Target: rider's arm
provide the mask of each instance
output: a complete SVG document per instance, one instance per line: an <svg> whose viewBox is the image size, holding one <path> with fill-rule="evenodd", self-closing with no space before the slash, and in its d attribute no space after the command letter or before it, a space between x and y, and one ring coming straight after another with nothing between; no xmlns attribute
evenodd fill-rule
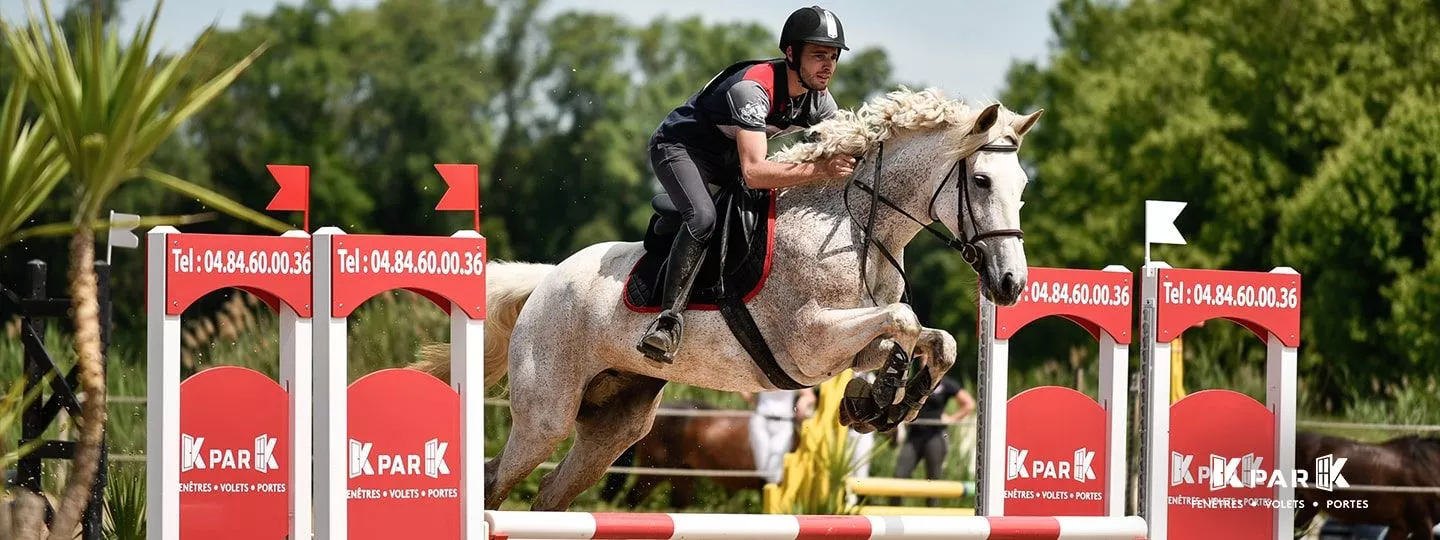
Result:
<svg viewBox="0 0 1440 540"><path fill-rule="evenodd" d="M768 141L765 133L761 131L742 130L736 132L736 143L740 159L741 173L747 187L754 189L777 189L824 179L827 172L817 163L804 163L796 164L780 163L766 159L768 151Z"/></svg>
<svg viewBox="0 0 1440 540"><path fill-rule="evenodd" d="M788 164L767 160L768 148L768 128L765 117L771 106L769 94L757 81L743 80L730 87L725 93L732 117L736 125L735 138L740 161L741 175L747 187L754 189L777 189L824 179L835 173L827 170L820 163Z"/></svg>
<svg viewBox="0 0 1440 540"><path fill-rule="evenodd" d="M956 422L968 416L975 409L975 402L972 396L962 387L957 389L953 399L959 404L959 408L954 414L949 416L946 420L948 422Z"/></svg>

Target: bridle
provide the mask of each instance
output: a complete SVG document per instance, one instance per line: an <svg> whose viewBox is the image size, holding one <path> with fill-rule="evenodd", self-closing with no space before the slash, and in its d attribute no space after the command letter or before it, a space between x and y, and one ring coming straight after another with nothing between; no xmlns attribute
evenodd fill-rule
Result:
<svg viewBox="0 0 1440 540"><path fill-rule="evenodd" d="M947 172L933 194L928 207L929 223L922 222L879 193L882 173L884 142L880 141L875 162L875 188L856 180L856 175L852 175L845 188L844 199L847 213L856 225L860 225L851 212L849 202L849 189L854 185L871 194L868 219L862 228L863 244L873 244L900 274L904 287L901 300L908 303L910 298L908 279L902 267L881 243L874 238L873 230L878 206L876 202L883 203L918 224L944 242L946 246L959 251L963 260L979 274L985 256L977 244L986 239L1011 236L1023 240L1024 234L1021 229L999 228L970 235L969 230L981 231L973 210L973 199L969 194L971 171L968 159L973 153L961 156ZM956 175L959 186L959 199L957 222L960 228L961 238L954 238L932 226L938 219L935 213L935 204L952 174ZM975 152L996 152L1013 153L1018 151L1018 144L988 143L977 148ZM860 277L873 304L874 295L866 278L869 247L861 251L859 258ZM956 174L963 163L965 171L963 176ZM970 227L966 228L967 214Z"/></svg>

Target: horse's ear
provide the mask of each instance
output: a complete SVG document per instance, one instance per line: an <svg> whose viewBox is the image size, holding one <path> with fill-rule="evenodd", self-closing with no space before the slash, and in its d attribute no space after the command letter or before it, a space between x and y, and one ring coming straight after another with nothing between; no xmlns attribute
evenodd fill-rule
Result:
<svg viewBox="0 0 1440 540"><path fill-rule="evenodd" d="M1017 135L1022 137L1034 126L1046 110L1042 108L1037 110L1029 115L1018 118L1012 125L1012 127Z"/></svg>
<svg viewBox="0 0 1440 540"><path fill-rule="evenodd" d="M994 125L999 115L1000 103L995 103L988 106L978 115L972 128L972 134L978 134L988 132Z"/></svg>

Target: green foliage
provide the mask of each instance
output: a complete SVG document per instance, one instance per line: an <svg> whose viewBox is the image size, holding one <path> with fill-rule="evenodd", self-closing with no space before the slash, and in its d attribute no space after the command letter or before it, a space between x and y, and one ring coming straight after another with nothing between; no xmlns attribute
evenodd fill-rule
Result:
<svg viewBox="0 0 1440 540"><path fill-rule="evenodd" d="M1118 3L1062 0L1052 13L1055 45L1044 66L1028 61L1012 68L1003 101L1013 109L1047 108L1045 119L1028 137L1021 157L1035 162L1024 218L1031 264L1095 268L1120 263L1138 271L1143 249L1143 199L1181 200L1190 203L1177 223L1190 245L1155 247L1155 256L1176 266L1265 271L1277 266L1294 266L1304 277L1303 395L1334 407L1366 397L1402 376L1437 370L1433 265L1434 169L1419 128L1432 125L1423 103L1440 81L1440 43L1428 38L1440 30L1440 15L1429 2L1336 1L1281 3L1252 0ZM1241 330L1213 335L1221 342L1201 361L1230 369L1263 358L1263 344ZM1078 340L1056 340L1043 355L1055 357Z"/></svg>
<svg viewBox="0 0 1440 540"><path fill-rule="evenodd" d="M22 227L44 204L69 169L68 163L64 159L51 135L52 127L42 119L26 122L23 116L29 85L25 79L17 77L12 79L9 89L0 105L0 209L6 210L0 217L0 246L10 243L22 234Z"/></svg>
<svg viewBox="0 0 1440 540"><path fill-rule="evenodd" d="M1306 270L1306 287L1313 291L1306 308L1329 316L1303 318L1303 330L1313 344L1301 368L1317 382L1339 388L1358 398L1374 382L1388 398L1399 387L1381 383L1434 371L1440 352L1440 227L1440 149L1434 145L1440 138L1440 111L1435 110L1435 92L1402 94L1380 125L1360 124L1323 162L1314 180L1303 186L1284 209L1277 246L1279 256Z"/></svg>
<svg viewBox="0 0 1440 540"><path fill-rule="evenodd" d="M205 33L182 55L157 64L150 64L150 45L161 4L158 0L150 19L137 26L122 52L119 33L105 31L102 16L78 14L78 40L73 49L50 11L48 0L42 0L43 19L33 18L23 29L0 23L21 79L33 86L32 102L51 129L48 133L75 179L72 186L78 201L71 221L78 226L98 219L110 195L125 181L143 177L188 196L199 198L225 212L262 225L279 225L272 219L162 171L143 167L151 154L185 122L211 101L262 52L259 48L206 81L186 84L200 69L196 62L209 34Z"/></svg>
<svg viewBox="0 0 1440 540"><path fill-rule="evenodd" d="M142 540L146 538L146 480L145 467L112 467L107 479L105 501L107 518L104 523L102 534L105 540Z"/></svg>

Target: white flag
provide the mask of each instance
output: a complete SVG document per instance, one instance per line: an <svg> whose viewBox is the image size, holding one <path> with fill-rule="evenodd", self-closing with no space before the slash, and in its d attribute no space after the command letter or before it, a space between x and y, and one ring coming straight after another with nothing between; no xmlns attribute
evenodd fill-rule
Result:
<svg viewBox="0 0 1440 540"><path fill-rule="evenodd" d="M136 248L139 244L138 236L131 231L140 224L140 215L117 213L111 210L111 226L108 233L108 243L111 247Z"/></svg>
<svg viewBox="0 0 1440 540"><path fill-rule="evenodd" d="M1174 221L1187 204L1184 202L1147 200L1145 208L1145 227L1146 243L1187 244L1186 240L1175 226Z"/></svg>

